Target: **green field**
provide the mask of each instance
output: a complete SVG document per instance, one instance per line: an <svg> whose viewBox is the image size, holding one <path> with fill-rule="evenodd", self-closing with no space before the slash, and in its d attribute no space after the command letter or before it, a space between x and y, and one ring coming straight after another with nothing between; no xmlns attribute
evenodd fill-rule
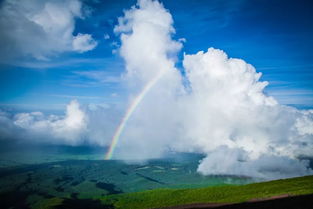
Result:
<svg viewBox="0 0 313 209"><path fill-rule="evenodd" d="M235 203L247 201L253 199L260 199L278 195L287 194L292 195L313 194L313 176L305 176L307 177L302 177L280 180L244 185L236 185L220 186L192 189L159 189L148 191L108 196L102 199L103 203L108 204L112 204L114 208L123 209L130 208L134 209L155 208L179 205L197 203Z"/></svg>
<svg viewBox="0 0 313 209"><path fill-rule="evenodd" d="M204 157L200 155L184 153L176 154L167 158L150 160L142 163L127 163L117 160L103 161L103 150L93 150L81 148L57 147L40 148L35 148L18 152L7 149L0 152L0 198L1 208L20 209L69 209L78 208L89 209L120 208L124 209L153 208L196 203L229 203L242 202L253 199L269 197L284 194L296 195L303 194L313 194L313 176L303 177L259 183L254 182L263 180L243 176L213 175L203 176L197 172L198 162Z"/></svg>
<svg viewBox="0 0 313 209"><path fill-rule="evenodd" d="M178 189L183 188L200 188L212 186L229 185L240 185L253 182L255 179L245 177L221 175L203 176L197 172L198 163L202 156L193 154L181 154L162 159L156 159L141 163L127 163L117 160L102 161L104 151L100 150L85 150L80 148L56 147L52 148L47 149L43 148L27 150L23 152L4 151L0 153L0 202L3 208L18 209L25 208L29 209L34 208L50 208L54 205L58 208L78 208L74 205L79 205L86 204L85 209L90 208L94 209L103 207L101 199L113 194L123 194L150 190L164 188Z"/></svg>

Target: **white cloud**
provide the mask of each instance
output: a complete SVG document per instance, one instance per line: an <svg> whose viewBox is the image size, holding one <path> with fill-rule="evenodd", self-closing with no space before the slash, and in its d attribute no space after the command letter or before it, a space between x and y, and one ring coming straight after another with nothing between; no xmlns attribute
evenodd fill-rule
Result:
<svg viewBox="0 0 313 209"><path fill-rule="evenodd" d="M201 162L198 169L199 172L205 175L209 174L218 175L222 174L245 176L253 176L265 179L273 179L291 177L310 174L309 170L307 169L309 162L304 160L300 161L285 156L269 155L263 155L258 158L254 160L248 160L247 154L244 150L238 149L230 149L226 146L222 146L209 153Z"/></svg>
<svg viewBox="0 0 313 209"><path fill-rule="evenodd" d="M75 27L75 18L84 18L81 0L67 0L63 1L59 0L54 1L50 0L45 1L35 0L6 0L1 4L0 13L0 29L1 27L0 38L2 47L0 51L2 59L2 61L7 61L10 59L15 59L21 57L33 57L37 59L45 60L60 53L70 51L83 52L91 50L97 46L97 41L93 40L90 34L78 34L77 36L73 35Z"/></svg>
<svg viewBox="0 0 313 209"><path fill-rule="evenodd" d="M36 136L40 140L51 140L50 143L63 143L75 145L83 142L84 138L83 137L86 131L88 119L87 115L81 110L77 101L73 100L70 104L67 105L66 112L65 116L63 117L53 115L47 116L40 112L20 113L14 116L13 122L15 126L23 129L27 131L30 137Z"/></svg>
<svg viewBox="0 0 313 209"><path fill-rule="evenodd" d="M300 135L313 135L313 110L309 110L307 111L303 111L303 113L302 117L297 118L295 126L298 131Z"/></svg>
<svg viewBox="0 0 313 209"><path fill-rule="evenodd" d="M92 39L91 35L87 34L81 34L79 33L78 35L74 37L73 42L73 50L81 53L84 52L89 51L93 49L97 46L97 42L96 41Z"/></svg>
<svg viewBox="0 0 313 209"><path fill-rule="evenodd" d="M106 146L110 141L111 137L121 115L117 107L112 107L106 104L89 104L88 106L82 107L76 100L72 100L66 107L65 115L47 115L41 112L27 112L12 114L0 110L0 140L20 140L33 141L41 143L76 145L84 144Z"/></svg>
<svg viewBox="0 0 313 209"><path fill-rule="evenodd" d="M108 34L104 34L103 38L106 40L110 39L110 36Z"/></svg>
<svg viewBox="0 0 313 209"><path fill-rule="evenodd" d="M179 73L175 68L176 51L177 53L183 45L180 42L172 40L171 36L175 31L172 26L173 20L171 16L163 7L159 2L143 1L139 1L137 6L125 12L125 16L118 19L120 24L115 27L115 32L121 35L121 42L120 54L125 59L126 65L126 71L125 80L129 87L130 101L149 83L154 82L155 78L162 76L156 84L152 86L149 92L132 116L122 136L116 152L116 156L126 159L142 159L162 156L164 148L169 140L174 139L175 135L175 130L172 124L175 117L164 118L165 115L172 115L172 110L175 104L174 100L176 92L181 90L180 79Z"/></svg>
<svg viewBox="0 0 313 209"><path fill-rule="evenodd" d="M121 34L121 40L122 44L120 50L120 54L125 60L128 80L134 83L136 82L138 86L143 85L148 80L150 80L163 70L169 72L168 75L177 73L174 69L174 63L176 52L180 50L182 46L180 42L172 40L171 35L176 32L172 26L173 20L170 14L163 7L158 1L147 1L143 0L138 2L138 6L124 12L126 16L118 18L119 23L114 29L115 32ZM146 70L149 66L150 70Z"/></svg>

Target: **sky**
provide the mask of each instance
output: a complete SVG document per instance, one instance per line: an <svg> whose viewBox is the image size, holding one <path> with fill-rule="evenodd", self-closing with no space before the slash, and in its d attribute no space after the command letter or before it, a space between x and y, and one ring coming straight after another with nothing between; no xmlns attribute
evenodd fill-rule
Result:
<svg viewBox="0 0 313 209"><path fill-rule="evenodd" d="M124 0L114 1L80 1L80 15L73 14L65 27L72 27L69 35L89 34L97 44L92 49L80 51L66 48L68 46L62 46L58 49L51 48L43 49L38 45L46 45L48 41L53 45L57 45L49 35L54 35L52 31L42 38L43 43L32 47L32 42L38 42L42 39L38 34L30 35L35 30L31 24L19 25L15 22L27 13L22 10L23 5L18 6L13 3L13 7L19 7L21 16L13 16L17 19L12 18L12 24L5 18L7 14L6 7L9 1L1 1L1 42L2 47L0 65L0 106L8 108L35 110L39 108L44 111L55 110L62 110L70 100L75 99L84 104L120 104L125 102L125 87L120 83L124 70L124 64L118 53L120 42L118 37L113 30L117 22L117 17L121 16L124 10L137 2ZM253 65L258 71L263 73L262 79L267 81L271 84L265 90L268 95L272 95L282 104L288 104L303 108L313 107L313 67L311 50L313 46L313 25L312 16L313 4L310 0L292 1L263 1L234 1L216 0L194 1L180 0L179 5L176 1L164 0L163 4L172 14L176 31L173 38L186 40L180 53L180 58L185 53L192 53L212 47L224 50L231 57L240 58ZM54 33L60 40L67 32L60 25ZM17 47L8 48L9 43ZM38 51L32 53L28 48ZM176 63L181 68L181 62ZM33 6L34 10L41 10Z"/></svg>
<svg viewBox="0 0 313 209"><path fill-rule="evenodd" d="M117 159L133 162L145 162L150 159L161 158L172 152L200 153L205 157L199 162L197 171L204 175L232 175L249 176L265 179L273 179L313 174L309 159L313 159L313 115L312 54L309 50L312 46L312 4L308 1L182 1L178 4L174 1L141 0L135 1L29 0L21 1L5 0L1 2L0 15L1 92L0 101L0 143L20 142L46 144L59 144L73 146L82 145L108 147L103 159Z"/></svg>

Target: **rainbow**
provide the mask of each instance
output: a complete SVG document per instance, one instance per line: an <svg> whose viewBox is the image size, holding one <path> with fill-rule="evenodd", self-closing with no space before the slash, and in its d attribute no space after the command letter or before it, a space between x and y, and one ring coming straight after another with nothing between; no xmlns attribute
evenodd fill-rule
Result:
<svg viewBox="0 0 313 209"><path fill-rule="evenodd" d="M120 136L124 129L127 122L140 103L143 99L147 93L157 82L162 76L164 74L164 70L160 70L156 77L155 77L145 85L141 92L138 94L129 106L126 112L116 130L112 138L111 143L107 152L105 156L105 160L109 160L112 158L114 150L115 149L120 137Z"/></svg>

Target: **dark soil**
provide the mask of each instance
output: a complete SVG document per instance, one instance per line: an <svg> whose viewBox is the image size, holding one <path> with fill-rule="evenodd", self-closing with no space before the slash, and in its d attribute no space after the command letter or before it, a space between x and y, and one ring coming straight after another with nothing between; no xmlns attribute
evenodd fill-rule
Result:
<svg viewBox="0 0 313 209"><path fill-rule="evenodd" d="M109 194L115 194L124 193L113 184L101 182L97 182L99 183L96 183L96 187L100 188L101 189L105 190L109 192Z"/></svg>

